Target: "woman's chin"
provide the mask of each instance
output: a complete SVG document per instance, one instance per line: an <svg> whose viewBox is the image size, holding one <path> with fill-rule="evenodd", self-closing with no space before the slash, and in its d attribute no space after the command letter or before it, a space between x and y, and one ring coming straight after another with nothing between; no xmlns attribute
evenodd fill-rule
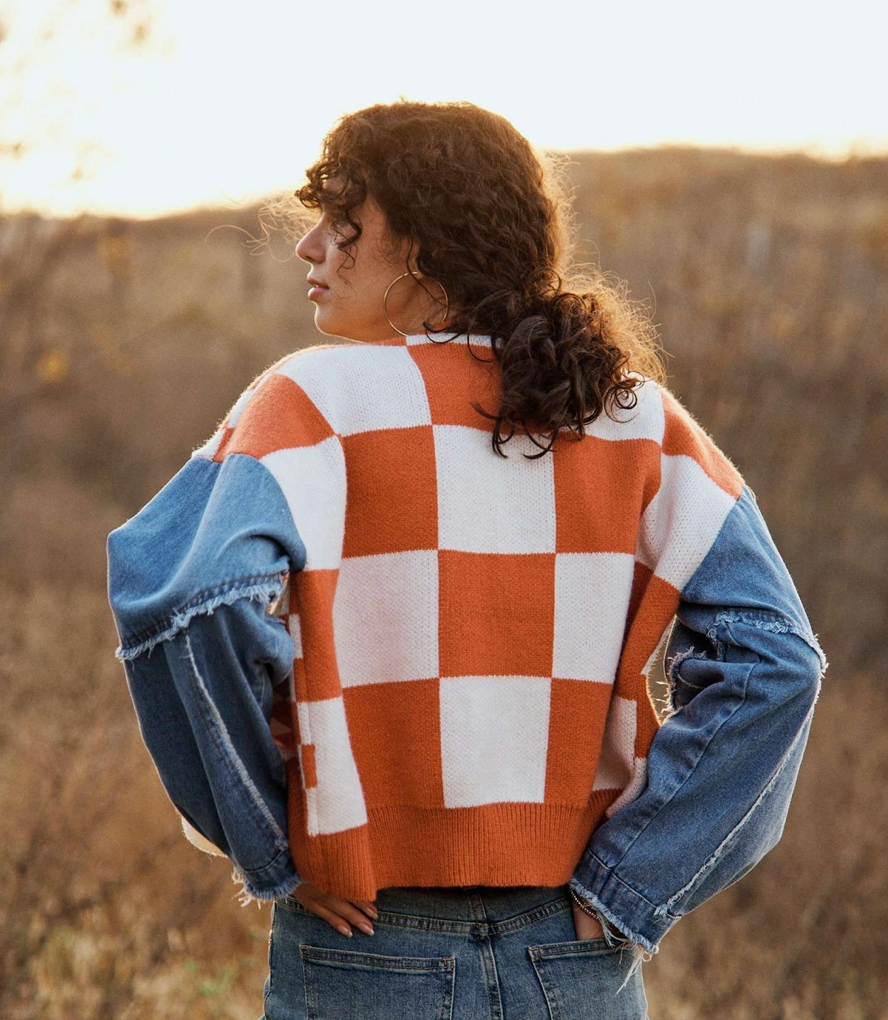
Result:
<svg viewBox="0 0 888 1020"><path fill-rule="evenodd" d="M331 314L323 308L316 305L314 315L314 323L318 331L326 335L335 336L343 336L341 329L346 325L343 323L339 323L336 316Z"/></svg>
<svg viewBox="0 0 888 1020"><path fill-rule="evenodd" d="M365 323L357 324L345 317L332 315L325 309L319 307L315 309L314 323L317 330L326 335L362 343L371 343L388 337L391 333L378 327L369 326Z"/></svg>

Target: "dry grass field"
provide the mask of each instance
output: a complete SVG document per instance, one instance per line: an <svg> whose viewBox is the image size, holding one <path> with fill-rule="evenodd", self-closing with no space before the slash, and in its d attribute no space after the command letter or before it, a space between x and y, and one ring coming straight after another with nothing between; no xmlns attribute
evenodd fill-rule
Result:
<svg viewBox="0 0 888 1020"><path fill-rule="evenodd" d="M185 842L140 740L120 664L113 658L116 636L105 598L104 536L154 495L206 436L247 381L284 352L318 340L303 289L305 267L279 239L253 251L246 238L260 235L255 209L199 213L151 222L0 220L0 873L0 1019L5 1020L252 1020L260 1014L267 953L268 908L239 906L225 863L201 855ZM724 151L674 148L577 156L571 169L583 258L600 263L649 306L667 352L670 384L752 485L830 661L784 839L756 870L675 926L646 970L652 1020L886 1020L888 1012L888 885L883 842L888 820L888 709L885 702L888 539L888 158L824 164L802 156L771 158Z"/></svg>

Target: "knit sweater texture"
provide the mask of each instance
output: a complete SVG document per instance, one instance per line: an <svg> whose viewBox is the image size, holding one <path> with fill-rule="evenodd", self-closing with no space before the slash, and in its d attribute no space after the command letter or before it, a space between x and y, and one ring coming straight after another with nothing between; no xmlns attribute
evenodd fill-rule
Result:
<svg viewBox="0 0 888 1020"><path fill-rule="evenodd" d="M556 886L568 882L595 826L639 794L646 783L646 754L659 724L646 677L666 639L684 587L713 544L744 483L738 471L665 386L642 377L635 406L599 416L580 440L566 429L546 455L519 427L498 455L491 444L494 424L471 405L498 412L502 374L487 337L418 336L361 344L321 344L289 354L250 384L210 440L192 455L218 461L241 454L262 462L285 496L307 558L289 577L282 611L296 651L291 682L280 689L270 722L288 772L289 845L301 877L352 901L372 900L378 889L393 886Z"/></svg>

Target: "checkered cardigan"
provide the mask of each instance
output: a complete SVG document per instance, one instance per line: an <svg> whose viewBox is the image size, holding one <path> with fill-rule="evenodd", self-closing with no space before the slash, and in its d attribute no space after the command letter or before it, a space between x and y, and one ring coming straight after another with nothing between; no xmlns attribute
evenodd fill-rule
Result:
<svg viewBox="0 0 888 1020"><path fill-rule="evenodd" d="M322 344L296 351L267 370L245 390L210 441L192 455L217 461L243 454L264 464L284 495L306 554L304 567L290 574L284 616L296 650L291 682L275 703L271 725L288 769L289 842L300 876L353 901L372 899L377 889L395 885L558 885L568 881L595 826L644 788L648 747L659 725L646 677L666 637L684 586L702 561L739 496L743 480L733 465L667 389L648 378L636 389L637 406L594 421L581 441L567 431L543 457L525 458L541 450L519 428L499 456L491 446L493 424L471 405L496 413L500 398L500 370L487 337L428 338L422 335L363 344Z"/></svg>

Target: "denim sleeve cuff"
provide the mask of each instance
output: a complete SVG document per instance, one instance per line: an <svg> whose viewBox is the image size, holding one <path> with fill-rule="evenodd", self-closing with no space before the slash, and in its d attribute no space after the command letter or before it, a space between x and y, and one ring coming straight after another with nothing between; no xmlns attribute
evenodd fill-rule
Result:
<svg viewBox="0 0 888 1020"><path fill-rule="evenodd" d="M268 865L258 869L245 870L236 865L234 867L235 879L244 887L241 901L244 905L252 900L270 901L290 896L302 879L297 872L291 855L288 849L282 849Z"/></svg>
<svg viewBox="0 0 888 1020"><path fill-rule="evenodd" d="M568 884L582 898L598 911L627 939L654 954L659 951L658 943L677 919L667 915L658 915L656 906L638 892L627 885L595 856L587 851L583 856Z"/></svg>

